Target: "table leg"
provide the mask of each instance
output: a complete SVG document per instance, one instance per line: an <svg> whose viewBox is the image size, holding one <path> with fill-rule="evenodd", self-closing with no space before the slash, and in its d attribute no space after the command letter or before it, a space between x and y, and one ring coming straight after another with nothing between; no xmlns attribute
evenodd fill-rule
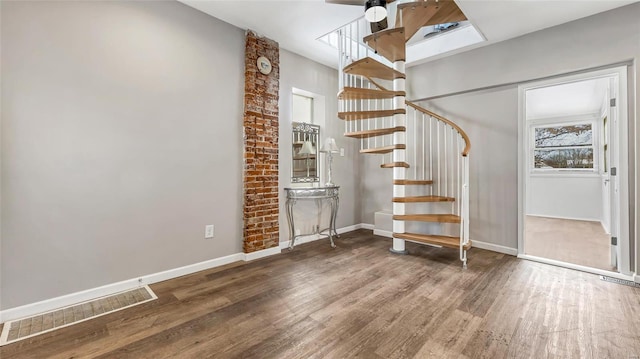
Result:
<svg viewBox="0 0 640 359"><path fill-rule="evenodd" d="M330 226L330 231L333 230L333 232L337 238L341 238L340 237L336 230L336 225L337 215L339 207L339 197L337 196L333 198L332 203L332 209L331 214L332 216Z"/></svg>
<svg viewBox="0 0 640 359"><path fill-rule="evenodd" d="M295 203L295 199L288 198L286 202L286 208L287 218L289 226L289 236L290 240L289 249L292 250L294 246L295 238L295 229L293 215L293 207Z"/></svg>

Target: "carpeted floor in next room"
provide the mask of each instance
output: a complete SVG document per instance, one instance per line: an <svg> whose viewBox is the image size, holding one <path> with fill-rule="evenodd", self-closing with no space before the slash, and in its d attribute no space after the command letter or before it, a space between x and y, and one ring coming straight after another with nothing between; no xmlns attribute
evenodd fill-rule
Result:
<svg viewBox="0 0 640 359"><path fill-rule="evenodd" d="M525 253L531 255L604 270L615 271L615 267L610 265L610 236L606 234L600 222L552 218L532 216L526 216L525 223Z"/></svg>

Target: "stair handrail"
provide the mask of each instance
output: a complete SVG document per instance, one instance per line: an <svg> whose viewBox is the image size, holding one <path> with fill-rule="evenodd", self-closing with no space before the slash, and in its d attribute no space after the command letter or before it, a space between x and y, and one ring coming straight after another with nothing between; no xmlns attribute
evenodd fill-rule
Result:
<svg viewBox="0 0 640 359"><path fill-rule="evenodd" d="M465 248L470 242L469 233L469 170L469 155L471 147L470 139L464 130L463 130L454 122L444 117L426 109L409 101L405 101L406 105L421 113L445 124L457 132L460 137L464 140L464 148L460 154L462 161L462 166L458 168L462 170L460 181L460 197L458 203L458 212L461 219L459 236L460 246L460 259L463 263L465 269L467 265L467 254ZM447 191L445 186L445 192Z"/></svg>
<svg viewBox="0 0 640 359"><path fill-rule="evenodd" d="M463 157L467 157L470 151L471 147L470 139L469 138L465 131L460 128L457 124L446 118L424 108L415 104L415 103L408 101L404 101L408 106L412 107L418 111L424 113L441 121L449 125L457 131L465 141L465 147L461 154Z"/></svg>

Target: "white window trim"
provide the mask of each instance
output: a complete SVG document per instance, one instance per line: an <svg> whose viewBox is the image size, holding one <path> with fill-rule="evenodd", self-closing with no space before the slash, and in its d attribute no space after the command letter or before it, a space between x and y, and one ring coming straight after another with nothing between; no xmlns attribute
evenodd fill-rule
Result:
<svg viewBox="0 0 640 359"><path fill-rule="evenodd" d="M529 149L528 153L529 161L529 171L532 176L543 174L549 175L554 174L566 174L585 175L598 174L600 166L600 126L594 115L580 116L574 119L561 121L548 119L532 120L529 124L528 133L529 131ZM535 129L545 127L558 127L575 125L579 124L591 124L592 128L592 143L594 164L593 168L535 168L535 137ZM547 149L554 149L552 148L544 148Z"/></svg>

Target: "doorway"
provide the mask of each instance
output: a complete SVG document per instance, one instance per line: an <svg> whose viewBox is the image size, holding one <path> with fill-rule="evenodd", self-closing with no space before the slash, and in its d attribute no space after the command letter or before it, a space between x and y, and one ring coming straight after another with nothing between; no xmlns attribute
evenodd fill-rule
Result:
<svg viewBox="0 0 640 359"><path fill-rule="evenodd" d="M520 199L519 228L519 257L596 273L630 275L629 263L627 147L626 88L626 68L616 68L537 82L520 86L519 159L519 187Z"/></svg>

